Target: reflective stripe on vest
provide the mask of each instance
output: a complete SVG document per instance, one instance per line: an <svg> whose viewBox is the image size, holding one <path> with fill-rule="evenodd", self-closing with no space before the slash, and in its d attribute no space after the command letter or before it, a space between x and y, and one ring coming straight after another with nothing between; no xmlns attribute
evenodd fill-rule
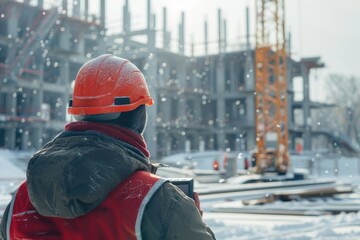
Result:
<svg viewBox="0 0 360 240"><path fill-rule="evenodd" d="M6 231L7 240L8 240L12 239L10 237L10 228L12 216L13 210L15 199L17 195L18 190L17 189L14 193L14 194L10 203L9 210L7 218Z"/></svg>
<svg viewBox="0 0 360 240"><path fill-rule="evenodd" d="M36 239L70 239L74 240L87 239L124 239L128 240L133 239L142 239L141 234L141 224L145 208L149 201L159 188L163 185L166 180L147 172L139 171L133 174L110 193L106 199L97 207L86 215L72 219L67 219L52 217L45 217L36 212L28 197L27 186L24 182L13 196L9 209L6 233L8 240L17 238Z"/></svg>

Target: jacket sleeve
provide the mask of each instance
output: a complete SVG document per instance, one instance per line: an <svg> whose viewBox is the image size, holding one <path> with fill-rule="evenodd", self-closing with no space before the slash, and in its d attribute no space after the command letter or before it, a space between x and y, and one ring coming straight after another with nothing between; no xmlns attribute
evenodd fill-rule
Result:
<svg viewBox="0 0 360 240"><path fill-rule="evenodd" d="M2 217L1 221L0 236L0 240L4 240L8 239L6 237L6 227L8 216L9 210L9 206L11 205L8 205L5 210Z"/></svg>
<svg viewBox="0 0 360 240"><path fill-rule="evenodd" d="M215 235L202 219L201 215L195 205L195 202L184 194L183 192L173 185L169 183L165 183L152 198L145 209L141 227L143 239L157 239L166 240L170 239L203 240L211 240L215 239Z"/></svg>

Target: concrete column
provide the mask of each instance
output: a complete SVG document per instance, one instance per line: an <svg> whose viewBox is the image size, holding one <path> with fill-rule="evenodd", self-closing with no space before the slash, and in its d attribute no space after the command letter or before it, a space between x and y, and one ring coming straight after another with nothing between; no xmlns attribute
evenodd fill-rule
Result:
<svg viewBox="0 0 360 240"><path fill-rule="evenodd" d="M89 0L85 0L84 5L84 15L85 21L89 21Z"/></svg>
<svg viewBox="0 0 360 240"><path fill-rule="evenodd" d="M222 57L220 56L216 71L216 95L218 95L216 102L217 114L216 118L217 126L218 132L217 130L217 135L218 147L221 149L225 149L225 143L224 145L225 135L223 129L225 125L224 121L225 117L225 101L224 97L219 95L219 93L223 93L225 90L224 81L225 81L224 77L225 73L224 65Z"/></svg>
<svg viewBox="0 0 360 240"><path fill-rule="evenodd" d="M235 63L232 61L229 62L230 66L230 79L229 79L231 82L231 87L230 91L234 91L238 92L238 87L237 89L236 82L235 69L238 69L236 68L241 66L235 66Z"/></svg>
<svg viewBox="0 0 360 240"><path fill-rule="evenodd" d="M163 137L165 142L164 143L165 149L165 153L166 155L170 155L171 153L171 141L172 141L171 137L168 133L164 133Z"/></svg>
<svg viewBox="0 0 360 240"><path fill-rule="evenodd" d="M131 19L129 9L129 0L126 0L124 5L123 8L123 26L124 42L124 46L127 46L129 41L129 39L128 35L130 32Z"/></svg>
<svg viewBox="0 0 360 240"><path fill-rule="evenodd" d="M17 26L18 28L19 22L19 17L20 11L19 13L19 8L14 5L10 7L10 12L6 17L8 18L7 25L7 31L8 35L10 35L15 39L18 35Z"/></svg>
<svg viewBox="0 0 360 240"><path fill-rule="evenodd" d="M70 50L71 49L70 42L71 37L70 28L68 25L66 25L64 31L60 33L59 45L61 49L68 50Z"/></svg>
<svg viewBox="0 0 360 240"><path fill-rule="evenodd" d="M151 11L151 0L147 0L147 28L148 30L151 29L151 14L152 16Z"/></svg>
<svg viewBox="0 0 360 240"><path fill-rule="evenodd" d="M78 37L77 38L78 42L77 40L76 47L76 52L80 54L81 55L85 55L85 37L83 33L79 33Z"/></svg>
<svg viewBox="0 0 360 240"><path fill-rule="evenodd" d="M201 97L196 97L194 100L194 124L198 126L201 124L202 118L202 110L201 112L202 102ZM197 140L198 139L194 137L194 139L195 139Z"/></svg>
<svg viewBox="0 0 360 240"><path fill-rule="evenodd" d="M221 53L223 52L222 45L222 22L221 11L222 10L218 9L218 52Z"/></svg>
<svg viewBox="0 0 360 240"><path fill-rule="evenodd" d="M31 95L30 97L31 92L30 89L26 89L24 88L22 93L21 93L24 97L24 102L21 103L21 105L23 109L21 113L21 115L25 117L26 118L30 117L32 114L33 109L34 111L33 106L34 108L33 103L31 100Z"/></svg>
<svg viewBox="0 0 360 240"><path fill-rule="evenodd" d="M191 57L194 57L194 39L192 35L191 44Z"/></svg>
<svg viewBox="0 0 360 240"><path fill-rule="evenodd" d="M5 109L5 115L15 117L16 115L16 104L17 100L16 96L16 92L14 89L13 92L5 92ZM5 133L4 132L5 138L5 144L4 142L5 148L11 149L15 149L16 126L16 122L12 122L7 123L10 124L6 126Z"/></svg>
<svg viewBox="0 0 360 240"><path fill-rule="evenodd" d="M204 41L205 55L208 55L208 21L206 20L204 24Z"/></svg>
<svg viewBox="0 0 360 240"><path fill-rule="evenodd" d="M179 88L184 89L185 87L186 70L185 59L180 61L179 60L179 64L177 64L176 69L177 73L178 85Z"/></svg>
<svg viewBox="0 0 360 240"><path fill-rule="evenodd" d="M40 126L36 126L36 127L31 129L29 137L29 140L31 144L29 147L31 149L39 149L42 145L42 128Z"/></svg>
<svg viewBox="0 0 360 240"><path fill-rule="evenodd" d="M168 43L166 38L167 34L167 11L165 7L163 9L163 48L168 50Z"/></svg>
<svg viewBox="0 0 360 240"><path fill-rule="evenodd" d="M186 141L188 137L187 135L183 136L181 135L177 135L178 139L178 142L176 150L185 151L187 147L186 145ZM183 130L186 132L186 129Z"/></svg>
<svg viewBox="0 0 360 240"><path fill-rule="evenodd" d="M255 127L255 99L254 95L250 93L251 94L246 95L245 99L246 103L246 125L251 125L249 126Z"/></svg>
<svg viewBox="0 0 360 240"><path fill-rule="evenodd" d="M63 14L66 14L67 16L68 12L68 0L62 0L62 8Z"/></svg>
<svg viewBox="0 0 360 240"><path fill-rule="evenodd" d="M66 91L62 95L61 97L62 105L59 106L57 110L58 112L59 110L59 119L57 120L65 121L66 119L66 107L68 103L70 98L71 89L71 83L69 79L70 72L70 68L68 59L63 58L62 61L60 68L60 77L63 82L62 83L64 87L65 85Z"/></svg>
<svg viewBox="0 0 360 240"><path fill-rule="evenodd" d="M107 46L106 42L105 38L106 40L106 33L105 35L106 28L102 28L100 31L99 38L97 43L98 45L98 50L94 53L97 54L101 54L106 53L106 46ZM85 49L85 46L84 47Z"/></svg>
<svg viewBox="0 0 360 240"><path fill-rule="evenodd" d="M43 78L42 76L39 80L39 85L41 86L37 89L33 89L32 96L32 107L34 110L32 115L35 115L36 118L41 118L42 108L43 99L44 93L42 85L43 85ZM38 124L34 124L31 129L29 139L31 143L30 149L37 149L41 147L43 142L42 141L42 134L44 126L44 125L45 124L42 123ZM43 70L42 66L40 70Z"/></svg>
<svg viewBox="0 0 360 240"><path fill-rule="evenodd" d="M249 13L249 9L247 6L246 11L246 15L245 13L246 17L246 49L249 53L250 49L250 24L249 20L250 22Z"/></svg>
<svg viewBox="0 0 360 240"><path fill-rule="evenodd" d="M80 18L80 6L81 8L80 0L73 0L72 16L78 18Z"/></svg>
<svg viewBox="0 0 360 240"><path fill-rule="evenodd" d="M43 7L43 0L38 0L38 3L37 4L40 9L44 8Z"/></svg>
<svg viewBox="0 0 360 240"><path fill-rule="evenodd" d="M256 143L255 134L256 136L255 129L248 129L247 132L246 140L247 142L247 150L251 150L255 149L256 145L257 147Z"/></svg>
<svg viewBox="0 0 360 240"><path fill-rule="evenodd" d="M250 43L250 27L249 8L246 8L246 51L245 78L245 89L248 90L255 90L255 71L254 60L252 56L252 53ZM255 97L254 100L255 102Z"/></svg>
<svg viewBox="0 0 360 240"><path fill-rule="evenodd" d="M10 149L15 149L15 142L16 138L15 140L16 134L16 127L14 126L15 127L5 129L5 148Z"/></svg>
<svg viewBox="0 0 360 240"><path fill-rule="evenodd" d="M304 150L311 150L311 120L310 103L309 74L309 68L307 68L302 62L301 67L301 73L303 80L303 104L302 109L303 109L304 129L303 137L304 141Z"/></svg>
<svg viewBox="0 0 360 240"><path fill-rule="evenodd" d="M198 133L194 131L190 139L191 139L191 150L198 150L199 148L199 135Z"/></svg>
<svg viewBox="0 0 360 240"><path fill-rule="evenodd" d="M223 20L224 31L223 32L223 51L226 52L227 48L227 21L225 20Z"/></svg>
<svg viewBox="0 0 360 240"><path fill-rule="evenodd" d="M288 68L287 75L287 100L288 116L288 120L289 126L290 126L294 124L294 115L292 109L293 104L294 100L293 87L293 77L292 70L291 70L293 67L292 61L287 61L287 70Z"/></svg>
<svg viewBox="0 0 360 240"><path fill-rule="evenodd" d="M219 58L219 61L216 70L216 87L217 93L223 93L225 90L225 83L224 85L225 79L225 70L223 58L221 55Z"/></svg>
<svg viewBox="0 0 360 240"><path fill-rule="evenodd" d="M20 149L23 150L27 150L29 149L29 145L28 145L30 140L29 135L29 130L24 127L23 129L22 127L23 131L21 135L21 144Z"/></svg>
<svg viewBox="0 0 360 240"><path fill-rule="evenodd" d="M168 37L167 22L167 10L164 6L163 11L163 47L165 50L169 50L169 41Z"/></svg>
<svg viewBox="0 0 360 240"><path fill-rule="evenodd" d="M159 59L160 64L161 64L160 68L162 68L163 72L163 74L159 76L158 86L166 86L167 80L170 79L170 72L171 68L166 61L160 60ZM164 66L162 65L165 61L166 65L167 66Z"/></svg>
<svg viewBox="0 0 360 240"><path fill-rule="evenodd" d="M288 34L288 37L286 43L287 49L286 47L287 56L291 56L292 50L292 35L290 31Z"/></svg>
<svg viewBox="0 0 360 240"><path fill-rule="evenodd" d="M161 114L162 118L162 123L169 123L171 119L171 110L172 96L170 95L166 95L163 97L167 100L163 101L162 97L160 97L158 105L159 104L163 105L161 110L162 110Z"/></svg>
<svg viewBox="0 0 360 240"><path fill-rule="evenodd" d="M179 25L179 53L184 55L185 53L185 14L183 11L181 14L181 23Z"/></svg>
<svg viewBox="0 0 360 240"><path fill-rule="evenodd" d="M151 27L152 29L156 29L156 14L152 14L152 23Z"/></svg>
<svg viewBox="0 0 360 240"><path fill-rule="evenodd" d="M181 89L185 89L186 68L187 67L185 61L181 61L177 66L176 71L177 71L178 87ZM181 120L182 123L184 119L185 121L186 113L186 101L187 99L183 96L185 95L181 95L179 98L178 107L178 115ZM183 147L182 149L184 149Z"/></svg>
<svg viewBox="0 0 360 240"><path fill-rule="evenodd" d="M257 146L256 139L255 134L256 136L255 129L255 119L256 115L255 98L254 91L255 93L255 80L254 67L252 64L252 58L249 54L247 57L245 70L247 75L245 81L245 89L249 90L249 92L247 92L245 100L246 100L246 125L251 127L252 128L247 130L247 135L246 139L247 143L247 150L251 150L255 148ZM250 63L251 60L251 65Z"/></svg>
<svg viewBox="0 0 360 240"><path fill-rule="evenodd" d="M210 60L209 69L210 69L209 74L209 81L210 85L209 87L210 91L212 94L216 93L217 89L216 91L216 69L217 65L213 59L211 62Z"/></svg>
<svg viewBox="0 0 360 240"><path fill-rule="evenodd" d="M289 131L295 124L295 120L293 107L294 99L294 94L293 90L294 88L293 79L294 71L292 70L294 66L293 61L288 60L286 64L287 66L287 90L288 88L287 95L288 121L288 125ZM290 131L289 132L289 141L290 139L289 145L289 149L296 149L295 136L291 136L291 135L295 134ZM291 51L292 53L291 44L291 35L289 32L289 35L287 43L288 43L287 54L288 58L291 59Z"/></svg>
<svg viewBox="0 0 360 240"><path fill-rule="evenodd" d="M129 0L126 0L123 8L123 30L125 33L129 33L130 31L130 19L129 4Z"/></svg>
<svg viewBox="0 0 360 240"><path fill-rule="evenodd" d="M5 111L7 115L15 116L16 114L16 104L17 100L16 96L16 92L15 90L12 92L6 92L6 102Z"/></svg>
<svg viewBox="0 0 360 240"><path fill-rule="evenodd" d="M149 29L148 34L148 46L151 46L149 47L153 49L155 48L156 40L156 33L155 29Z"/></svg>
<svg viewBox="0 0 360 240"><path fill-rule="evenodd" d="M103 27L105 27L105 14L106 16L105 8L106 8L105 4L105 0L100 0L100 25Z"/></svg>
<svg viewBox="0 0 360 240"><path fill-rule="evenodd" d="M16 109L17 99L15 89L14 92L9 92L5 93L6 95L6 99L5 114L9 116L15 117L16 115ZM11 149L15 149L16 133L16 124L18 123L12 122L10 127L9 125L5 130L5 148Z"/></svg>

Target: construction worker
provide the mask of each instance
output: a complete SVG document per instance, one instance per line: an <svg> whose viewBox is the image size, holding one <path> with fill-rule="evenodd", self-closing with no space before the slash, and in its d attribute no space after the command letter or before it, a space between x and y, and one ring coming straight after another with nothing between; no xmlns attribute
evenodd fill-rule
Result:
<svg viewBox="0 0 360 240"><path fill-rule="evenodd" d="M244 169L247 170L249 169L250 165L248 157L245 157L244 160Z"/></svg>
<svg viewBox="0 0 360 240"><path fill-rule="evenodd" d="M127 60L106 54L89 61L82 66L76 77L72 99L69 104L68 113L73 115L77 121L65 125L65 130L44 146L31 157L27 169L27 181L18 188L4 214L1 225L1 239L64 239L69 240L88 239L122 239L126 240L137 239L216 239L208 226L202 221L201 212L197 207L199 203L186 196L180 189L163 179L153 174L155 169L149 161L149 153L142 135L146 125L147 117L145 105L149 106L153 104L143 75L137 67Z"/></svg>

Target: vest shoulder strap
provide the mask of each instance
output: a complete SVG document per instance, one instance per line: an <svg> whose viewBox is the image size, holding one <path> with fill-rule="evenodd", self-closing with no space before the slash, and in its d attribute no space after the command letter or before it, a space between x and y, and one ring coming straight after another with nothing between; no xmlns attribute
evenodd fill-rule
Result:
<svg viewBox="0 0 360 240"><path fill-rule="evenodd" d="M123 182L121 184L117 190L117 192L128 193L124 199L121 204L123 205L129 204L133 207L137 208L138 210L136 217L135 228L135 233L138 240L142 240L141 233L141 224L145 209L148 203L156 192L167 180L165 179L145 171L138 171L133 173L130 177ZM131 201L126 201L127 199L131 199Z"/></svg>

